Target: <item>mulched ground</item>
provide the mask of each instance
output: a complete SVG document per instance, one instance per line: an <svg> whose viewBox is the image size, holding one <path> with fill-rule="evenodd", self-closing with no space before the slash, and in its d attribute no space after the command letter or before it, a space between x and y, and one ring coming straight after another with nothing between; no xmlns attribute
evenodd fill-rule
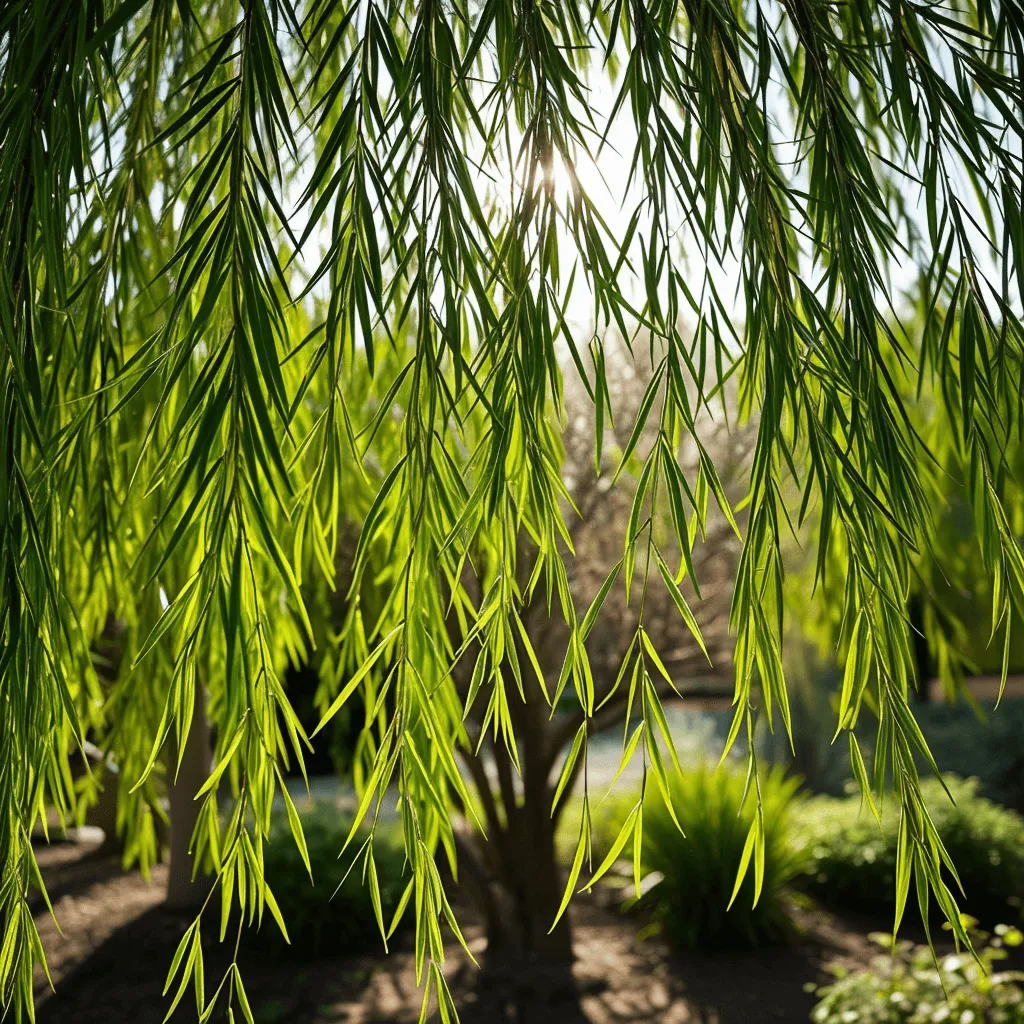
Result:
<svg viewBox="0 0 1024 1024"><path fill-rule="evenodd" d="M447 970L464 1024L641 1024L758 1024L807 1021L815 997L804 986L827 981L823 965L838 958L850 967L865 964L877 950L865 937L879 922L841 920L818 911L797 911L804 938L797 945L737 953L676 955L659 938L637 939L638 920L620 915L611 896L578 899L572 910L577 958L573 973L577 995L542 978L521 974L499 991L489 990L457 945L452 947ZM168 1004L161 994L167 969L189 917L167 911L162 904L166 868L155 867L150 882L120 871L115 860L98 856L95 845L56 844L39 848L39 859L60 925L60 932L42 906L37 916L56 992L51 992L41 971L37 978L38 1021L47 1024L161 1024ZM400 948L387 957L335 959L302 964L260 961L251 952L239 958L258 1024L400 1024L418 1021L420 1005L410 948ZM231 954L212 937L206 946L207 989L214 987ZM457 908L473 952L482 952L486 941L470 907ZM172 1020L185 1024L197 1020L194 1000L189 992Z"/></svg>

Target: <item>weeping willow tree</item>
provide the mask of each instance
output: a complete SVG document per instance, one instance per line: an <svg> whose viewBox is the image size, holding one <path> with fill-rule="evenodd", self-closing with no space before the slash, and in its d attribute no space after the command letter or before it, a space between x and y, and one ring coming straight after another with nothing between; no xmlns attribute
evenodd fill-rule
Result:
<svg viewBox="0 0 1024 1024"><path fill-rule="evenodd" d="M936 676L947 699L966 693L964 675L1021 669L1021 633L1018 606L1007 606L1011 620L999 620L1002 643L994 643L987 612L988 605L1001 606L1000 581L989 573L984 561L977 557L976 515L971 514L972 487L966 477L972 466L960 459L957 447L944 443L948 420L938 409L956 399L954 393L936 386L941 380L903 380L905 403L913 428L925 443L920 457L935 461L937 471L923 477L929 500L936 512L928 541L911 557L908 614L917 651L919 698L928 699L922 687ZM816 600L811 591L812 557L806 574L790 573L787 604L796 610L808 633L815 633L822 648L833 646L843 630L841 586L845 554L840 546L829 553L830 568L821 574L824 588L832 593L824 600ZM1002 483L999 496L1011 530L1019 538L1024 532L1024 445L1008 443L1002 453ZM919 305L896 331L908 331L926 350L937 342L942 324ZM932 333L922 341L922 330Z"/></svg>
<svg viewBox="0 0 1024 1024"><path fill-rule="evenodd" d="M540 685L524 686L508 704L513 740L484 725L491 705L481 699L471 700L473 658L455 677L471 742L458 748L459 762L465 766L475 804L454 818L459 878L483 919L487 943L479 977L482 999L490 997L487 1012L501 1020L512 1010L527 1021L560 995L572 997L572 927L566 913L551 927L564 894L558 855L561 835L578 835L579 802L570 800L590 767L584 812L589 815L594 766L582 755L584 742L605 732L599 743L621 734L627 750L642 742L647 724L629 708L636 689L622 684L620 669L637 641L641 608L627 602L622 572L607 570L618 563L633 509L633 486L611 487L608 473L599 476L594 468L594 408L580 383L570 377L565 386L561 473L575 511L566 523L574 554L566 563L568 587L576 606L587 608L601 595L601 621L588 637L587 652L594 683L594 711L589 716L567 687L557 702ZM664 700L726 691L732 666L728 599L741 545L724 515L711 515L702 538L690 549L686 593L699 598L693 607L696 632L680 616L671 587L644 591L642 628L657 640L658 668L644 684L653 710ZM518 664L541 680L559 678L570 630L560 616L552 616L541 591L518 609L523 628L506 660L515 680ZM646 352L624 361L616 345L609 344L605 378L617 421L606 430L605 466L613 471L632 432L651 369ZM704 443L713 456L728 497L741 499L752 433L703 420ZM676 562L680 556L669 509L663 507L652 525L664 557ZM684 442L676 454L683 472L695 472L695 447ZM646 460L634 456L622 474L635 484ZM517 556L522 585L532 566L528 544ZM657 423L649 422L637 447L646 451L657 438ZM593 799L599 803L613 771L605 745L603 783ZM662 734L670 760L677 758L668 728ZM520 982L525 971L532 980L528 987Z"/></svg>
<svg viewBox="0 0 1024 1024"><path fill-rule="evenodd" d="M665 787L671 752L659 695L662 656L644 617L646 594L661 588L700 640L685 581L710 509L737 523L701 424L734 385L755 432L733 602L735 716L729 742L758 728L790 729L783 665L782 539L796 520L815 520L818 570L839 610L846 671L837 726L848 733L853 770L872 809L891 775L901 815L897 901L936 899L960 936L951 867L919 795L917 757L928 757L908 703L914 663L906 610L913 560L935 533L934 476L951 460L961 469L993 598L991 629L1008 643L1011 604L1022 602L1021 524L1007 513L1008 448L1020 443L1022 412L1024 10L1016 0L950 3L710 0L11 0L0 12L0 329L3 375L0 488L0 905L0 993L17 1020L31 1013L33 965L44 958L27 899L38 878L30 835L49 808L76 813L69 764L91 734L120 764L119 816L130 855L145 864L155 855L153 811L201 710L215 736L212 769L198 792L193 854L215 883L170 968L175 1004L193 983L202 1020L228 1005L252 1020L238 966L206 986L199 918L282 917L261 870L274 796L285 800L300 851L305 845L282 776L310 744L281 684L283 667L325 644L339 683L324 720L358 692L368 713L359 749L360 820L397 799L408 857L409 885L398 912L416 915L416 970L444 1020L455 1013L442 973L444 921L458 934L437 859L457 870L451 807L473 805L456 761L471 704L516 760L512 706L530 689L578 703L584 722L562 766L567 780L585 753L598 690L586 643L616 577L637 607L636 629L617 680L642 723L624 753L643 762L644 785ZM576 377L594 403L596 466L611 415L603 340L610 330L649 346L653 369L619 462L637 468L620 557L589 608L576 608L567 578L572 510L561 475L562 372ZM341 632L326 630L310 597L337 583L340 522L354 510L363 527L345 578L351 598ZM537 673L521 611L539 596L568 632L558 676ZM562 903L609 866L590 864L587 804ZM871 779L852 729L861 713L879 716ZM922 387L939 396L928 435L916 429L907 408ZM116 679L99 672L94 652L113 629L120 652ZM892 326L912 302L924 311L924 329L913 345ZM756 813L742 867L760 879L763 821ZM350 853L376 893L372 839ZM371 565L386 600L371 611L359 601ZM614 850L639 841L643 818L638 804ZM685 473L678 455L685 440L697 456Z"/></svg>

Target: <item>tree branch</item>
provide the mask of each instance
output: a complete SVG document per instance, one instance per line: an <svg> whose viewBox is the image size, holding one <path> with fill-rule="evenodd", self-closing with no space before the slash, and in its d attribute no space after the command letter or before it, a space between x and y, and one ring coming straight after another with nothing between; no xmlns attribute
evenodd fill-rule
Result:
<svg viewBox="0 0 1024 1024"><path fill-rule="evenodd" d="M610 700L590 718L590 735L596 735L623 720L626 705L628 701L628 688L624 684ZM578 709L567 714L556 726L548 753L550 766L553 766L559 754L572 740L586 718L582 710ZM660 697L669 702L707 695L705 688L688 690L684 687L680 688L678 693L670 687L666 681L655 682L656 689ZM728 684L731 692L731 683L727 677L721 676L722 682Z"/></svg>

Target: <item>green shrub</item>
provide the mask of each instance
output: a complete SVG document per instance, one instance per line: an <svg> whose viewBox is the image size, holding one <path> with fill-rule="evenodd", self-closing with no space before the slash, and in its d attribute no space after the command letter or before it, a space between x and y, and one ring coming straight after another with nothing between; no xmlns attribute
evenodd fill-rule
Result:
<svg viewBox="0 0 1024 1024"><path fill-rule="evenodd" d="M951 803L937 779L925 780L921 787L939 834L955 866L966 896L961 897L952 879L948 882L962 909L988 923L1006 918L1007 913L1019 914L1020 898L1024 893L1024 819L978 795L978 780L945 779L955 802ZM844 798L816 797L804 803L795 816L796 841L806 852L806 887L823 902L839 906L880 909L894 907L898 809L887 802L881 831L868 810L861 811L859 794ZM916 901L910 898L907 913L916 913Z"/></svg>
<svg viewBox="0 0 1024 1024"><path fill-rule="evenodd" d="M984 932L973 937L984 969L966 952L939 957L937 970L930 949L907 942L898 942L893 956L891 935L874 934L870 937L884 947L887 953L876 958L870 969L849 973L836 967L831 970L838 980L816 991L822 998L810 1015L815 1024L995 1024L1024 1024L1024 993L1017 984L1024 976L1016 972L993 972L993 966L1006 955L1004 945L1019 945L1023 937L1017 929L999 926L996 938L986 945Z"/></svg>
<svg viewBox="0 0 1024 1024"><path fill-rule="evenodd" d="M644 810L642 867L650 879L657 880L642 898L673 943L686 948L749 945L784 938L793 931L784 887L799 870L799 858L788 833L791 810L795 802L798 781L775 769L761 780L765 830L764 873L763 888L757 905L753 907L754 887L753 869L749 870L731 909L727 909L756 803L751 792L744 803L745 776L723 766L716 772L706 768L685 772L672 783L672 803L686 836L681 835L660 796L651 796Z"/></svg>
<svg viewBox="0 0 1024 1024"><path fill-rule="evenodd" d="M270 841L264 848L265 877L279 904L292 942L288 946L268 914L259 931L247 930L245 942L265 952L305 959L325 956L384 951L368 885L363 881L361 857L349 873L353 857L359 851L366 833L357 835L343 857L338 858L351 824L351 816L329 804L316 804L300 813L313 876L312 884L291 834L286 815L274 816ZM389 925L410 876L403 877L404 853L400 838L392 827L379 824L373 845L385 928Z"/></svg>

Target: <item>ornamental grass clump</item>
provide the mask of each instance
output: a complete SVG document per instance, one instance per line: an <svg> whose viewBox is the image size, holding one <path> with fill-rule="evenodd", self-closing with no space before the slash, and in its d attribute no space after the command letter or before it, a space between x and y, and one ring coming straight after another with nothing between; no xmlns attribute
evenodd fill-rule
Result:
<svg viewBox="0 0 1024 1024"><path fill-rule="evenodd" d="M643 814L641 908L647 909L672 943L686 949L746 946L785 940L794 934L789 886L800 870L802 857L790 838L790 825L794 807L799 803L797 778L787 778L780 769L774 769L758 781L764 818L763 872L745 871L737 889L737 873L749 855L748 840L758 808L753 786L748 790L744 773L723 767L715 771L706 766L673 777L670 788L674 817L660 794L648 797Z"/></svg>

